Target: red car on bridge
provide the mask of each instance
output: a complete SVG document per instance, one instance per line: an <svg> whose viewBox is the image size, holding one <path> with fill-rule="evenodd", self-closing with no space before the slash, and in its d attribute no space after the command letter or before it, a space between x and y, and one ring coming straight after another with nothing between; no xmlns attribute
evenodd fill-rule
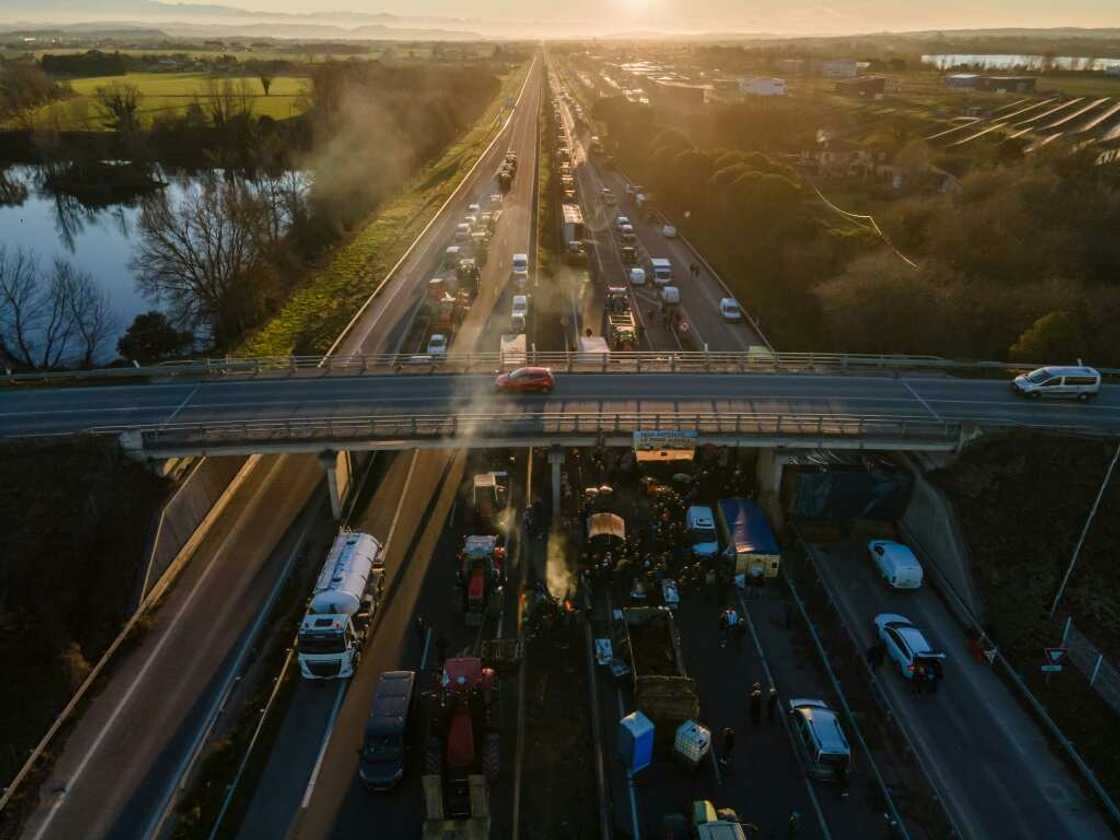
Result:
<svg viewBox="0 0 1120 840"><path fill-rule="evenodd" d="M550 369L543 367L522 367L507 373L503 373L498 376L495 383L498 391L515 393L522 392L551 392L555 387L555 378Z"/></svg>

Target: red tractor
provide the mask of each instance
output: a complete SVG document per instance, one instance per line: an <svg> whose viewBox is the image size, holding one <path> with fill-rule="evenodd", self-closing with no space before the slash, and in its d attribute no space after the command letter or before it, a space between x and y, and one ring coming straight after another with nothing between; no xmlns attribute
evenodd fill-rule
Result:
<svg viewBox="0 0 1120 840"><path fill-rule="evenodd" d="M499 537L491 535L471 535L466 537L464 545L459 554L459 578L462 591L464 618L467 626L481 626L486 617L500 610L502 589L505 579L505 546L499 542Z"/></svg>
<svg viewBox="0 0 1120 840"><path fill-rule="evenodd" d="M497 780L501 766L500 708L498 679L493 669L485 667L478 656L446 659L439 686L429 695L428 735L425 753L424 782L428 816L459 820L477 817L487 803L478 803L480 782L491 785Z"/></svg>

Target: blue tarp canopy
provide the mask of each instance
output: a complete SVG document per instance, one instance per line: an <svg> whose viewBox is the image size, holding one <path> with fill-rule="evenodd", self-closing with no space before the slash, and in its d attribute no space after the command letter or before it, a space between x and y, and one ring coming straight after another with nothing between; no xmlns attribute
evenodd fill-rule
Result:
<svg viewBox="0 0 1120 840"><path fill-rule="evenodd" d="M757 505L746 499L731 498L719 500L719 506L723 520L727 526L730 546L737 553L748 553L764 555L779 555L780 550L765 514Z"/></svg>

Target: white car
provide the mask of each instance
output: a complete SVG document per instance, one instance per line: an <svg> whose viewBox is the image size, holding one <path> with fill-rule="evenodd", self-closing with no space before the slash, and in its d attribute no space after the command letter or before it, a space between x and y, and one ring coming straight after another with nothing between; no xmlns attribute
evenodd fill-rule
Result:
<svg viewBox="0 0 1120 840"><path fill-rule="evenodd" d="M448 346L447 337L442 334L433 334L429 340L426 353L430 356L442 356L446 355Z"/></svg>
<svg viewBox="0 0 1120 840"><path fill-rule="evenodd" d="M732 322L739 322L742 318L742 314L738 302L733 298L721 298L719 306L721 315L724 320Z"/></svg>
<svg viewBox="0 0 1120 840"><path fill-rule="evenodd" d="M661 231L663 236L667 238L675 238L677 235L677 230L672 224L667 224L663 226Z"/></svg>
<svg viewBox="0 0 1120 840"><path fill-rule="evenodd" d="M601 196L604 203L608 205L613 205L617 203L617 199L613 191L609 187L604 187L601 192Z"/></svg>
<svg viewBox="0 0 1120 840"><path fill-rule="evenodd" d="M528 295L513 295L512 301L511 320L512 331L516 333L521 333L525 331L528 311Z"/></svg>
<svg viewBox="0 0 1120 840"><path fill-rule="evenodd" d="M923 570L918 560L911 549L905 545L891 540L871 540L868 544L868 553L880 574L891 587L898 589L916 589L921 587L923 578Z"/></svg>
<svg viewBox="0 0 1120 840"><path fill-rule="evenodd" d="M514 253L512 260L512 272L511 276L515 285L519 288L524 288L528 285L529 279L529 259L527 253Z"/></svg>
<svg viewBox="0 0 1120 840"><path fill-rule="evenodd" d="M468 214L474 215L478 215L481 211L480 205L476 203L472 203L467 207Z"/></svg>
<svg viewBox="0 0 1120 840"><path fill-rule="evenodd" d="M903 677L913 680L919 672L928 680L937 681L942 675L942 662L946 657L944 653L935 652L920 630L907 618L899 614L883 613L876 616L873 621L878 637L892 660L896 662Z"/></svg>
<svg viewBox="0 0 1120 840"><path fill-rule="evenodd" d="M495 193L489 195L488 201L491 208L496 208L501 207L502 203L502 197L501 193Z"/></svg>
<svg viewBox="0 0 1120 840"><path fill-rule="evenodd" d="M468 239L471 234L471 226L466 223L461 223L456 226L455 238L460 241Z"/></svg>
<svg viewBox="0 0 1120 840"><path fill-rule="evenodd" d="M639 267L634 267L629 270L629 281L631 285L638 286L644 286L646 282L646 274L644 269Z"/></svg>
<svg viewBox="0 0 1120 840"><path fill-rule="evenodd" d="M628 217L620 214L616 217L615 222L616 229L621 231L624 227L631 226L631 223Z"/></svg>

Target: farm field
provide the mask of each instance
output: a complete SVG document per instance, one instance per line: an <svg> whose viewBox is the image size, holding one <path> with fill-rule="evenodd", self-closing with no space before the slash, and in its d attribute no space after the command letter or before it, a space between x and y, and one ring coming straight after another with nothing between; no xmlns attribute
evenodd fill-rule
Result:
<svg viewBox="0 0 1120 840"><path fill-rule="evenodd" d="M140 106L141 122L146 125L159 115L182 112L194 101L207 99L212 84L223 85L227 80L244 87L245 95L251 99L254 115L285 119L299 114L303 109L303 95L311 83L306 77L276 76L272 84L270 95L266 96L258 78L254 76L216 76L200 73L143 73L114 76L75 79L69 83L76 96L41 107L34 115L35 126L49 125L63 131L104 130L101 114L96 104L96 91L99 87L121 84L135 85L143 95Z"/></svg>

